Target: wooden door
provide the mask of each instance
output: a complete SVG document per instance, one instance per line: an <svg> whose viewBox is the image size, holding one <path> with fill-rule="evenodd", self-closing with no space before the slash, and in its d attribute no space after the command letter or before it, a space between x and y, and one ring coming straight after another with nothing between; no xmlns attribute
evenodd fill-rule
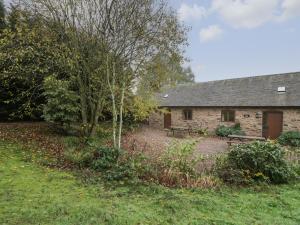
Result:
<svg viewBox="0 0 300 225"><path fill-rule="evenodd" d="M171 113L165 113L164 116L164 127L165 129L169 129L171 126Z"/></svg>
<svg viewBox="0 0 300 225"><path fill-rule="evenodd" d="M263 118L263 136L270 139L275 139L279 137L282 132L283 124L283 113L281 112L265 112Z"/></svg>

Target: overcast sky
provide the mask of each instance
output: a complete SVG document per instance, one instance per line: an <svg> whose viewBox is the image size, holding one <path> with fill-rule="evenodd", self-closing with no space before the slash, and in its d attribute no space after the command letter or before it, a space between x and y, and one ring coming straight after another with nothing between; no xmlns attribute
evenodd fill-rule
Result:
<svg viewBox="0 0 300 225"><path fill-rule="evenodd" d="M187 50L187 55L191 60L191 66L197 78L197 81L201 81L268 74L288 72L300 71L300 0L170 0L170 2L177 10L180 20L192 27L189 37L190 45Z"/></svg>
<svg viewBox="0 0 300 225"><path fill-rule="evenodd" d="M268 74L300 71L300 0L169 0L170 5L178 11L178 16L181 21L192 28L188 35L189 41L189 45L186 51L186 55L191 61L188 63L192 68L196 76L196 81L202 81ZM5 0L6 4L10 0Z"/></svg>

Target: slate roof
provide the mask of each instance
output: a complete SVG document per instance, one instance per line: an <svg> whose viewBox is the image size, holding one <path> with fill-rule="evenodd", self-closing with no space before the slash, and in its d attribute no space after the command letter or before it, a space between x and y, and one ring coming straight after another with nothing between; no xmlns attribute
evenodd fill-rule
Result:
<svg viewBox="0 0 300 225"><path fill-rule="evenodd" d="M158 95L160 106L173 107L300 107L300 72L291 73L259 76L224 80L204 82L200 83L182 85L169 89ZM278 93L278 87L286 87L286 93Z"/></svg>

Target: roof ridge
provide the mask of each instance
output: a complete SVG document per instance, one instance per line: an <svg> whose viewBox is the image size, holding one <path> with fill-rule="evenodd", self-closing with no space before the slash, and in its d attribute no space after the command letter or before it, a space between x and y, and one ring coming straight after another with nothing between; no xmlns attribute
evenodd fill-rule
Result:
<svg viewBox="0 0 300 225"><path fill-rule="evenodd" d="M300 71L298 71L294 72L280 73L274 74L270 74L260 75L252 76L242 77L234 78L224 79L208 81L192 83L191 87L194 84L200 84L211 83L215 82L228 81L244 79L250 79L263 77L267 77L276 76L285 75L300 74ZM188 86L187 84L186 86Z"/></svg>

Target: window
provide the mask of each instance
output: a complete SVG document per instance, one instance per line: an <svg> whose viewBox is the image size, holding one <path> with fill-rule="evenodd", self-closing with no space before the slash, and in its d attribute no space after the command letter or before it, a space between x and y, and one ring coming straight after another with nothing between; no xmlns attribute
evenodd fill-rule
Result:
<svg viewBox="0 0 300 225"><path fill-rule="evenodd" d="M235 111L231 110L223 110L222 113L222 122L234 122L235 120Z"/></svg>
<svg viewBox="0 0 300 225"><path fill-rule="evenodd" d="M183 113L183 119L186 120L192 120L192 110L184 110Z"/></svg>

